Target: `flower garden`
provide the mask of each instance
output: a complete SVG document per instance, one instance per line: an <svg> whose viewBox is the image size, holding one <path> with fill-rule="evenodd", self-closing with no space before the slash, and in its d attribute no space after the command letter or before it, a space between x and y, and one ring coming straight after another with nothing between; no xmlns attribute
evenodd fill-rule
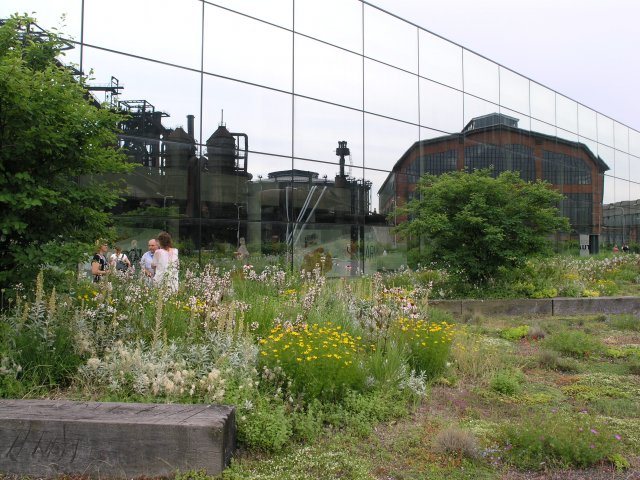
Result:
<svg viewBox="0 0 640 480"><path fill-rule="evenodd" d="M47 272L40 273L33 288L3 292L0 331L0 396L7 398L62 398L126 402L219 403L236 405L240 455L223 478L428 478L491 478L500 478L514 471L601 468L613 472L636 468L640 447L640 412L636 400L640 390L640 324L633 316L607 316L559 319L529 318L511 319L474 317L457 319L429 305L429 299L456 296L455 281L443 272L421 269L342 279L325 279L319 266L311 271L287 272L276 266L231 265L227 268L183 263L179 293L168 297L146 286L133 272L112 274L107 282L71 281L57 287L46 285ZM528 291L531 297L557 294L581 296L633 293L638 280L638 255L582 259L560 257L526 265L528 273L509 283L512 291ZM180 478L207 477L203 472L177 473ZM393 463L385 454L398 456Z"/></svg>

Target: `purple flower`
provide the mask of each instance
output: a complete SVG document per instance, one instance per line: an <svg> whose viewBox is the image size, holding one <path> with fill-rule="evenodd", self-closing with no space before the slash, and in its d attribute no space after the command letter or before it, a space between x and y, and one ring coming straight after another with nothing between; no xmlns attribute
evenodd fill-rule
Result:
<svg viewBox="0 0 640 480"><path fill-rule="evenodd" d="M615 434L614 437L616 440L621 440L622 437L618 434Z"/></svg>
<svg viewBox="0 0 640 480"><path fill-rule="evenodd" d="M594 429L589 430L595 435L597 435L600 433L596 430Z"/></svg>
<svg viewBox="0 0 640 480"><path fill-rule="evenodd" d="M591 444L589 448L594 449L597 447L593 444Z"/></svg>

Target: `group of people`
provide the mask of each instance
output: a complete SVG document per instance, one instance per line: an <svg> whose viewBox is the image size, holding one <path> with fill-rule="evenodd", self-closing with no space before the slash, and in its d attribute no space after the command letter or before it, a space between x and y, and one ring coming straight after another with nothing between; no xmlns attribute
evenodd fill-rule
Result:
<svg viewBox="0 0 640 480"><path fill-rule="evenodd" d="M179 264L178 249L173 246L171 235L166 232L161 232L157 238L153 238L148 241L148 250L142 257L140 261L141 272L147 285L163 288L172 293L178 292L178 280ZM122 251L121 247L116 247L108 262L106 256L109 247L106 242L99 242L98 249L92 259L91 268L94 282L98 282L105 276L114 270L126 270L132 266L130 261Z"/></svg>
<svg viewBox="0 0 640 480"><path fill-rule="evenodd" d="M630 250L629 246L626 243L622 245L621 250L624 253L628 253ZM612 248L613 253L618 253L620 250L617 244L614 244L613 250Z"/></svg>

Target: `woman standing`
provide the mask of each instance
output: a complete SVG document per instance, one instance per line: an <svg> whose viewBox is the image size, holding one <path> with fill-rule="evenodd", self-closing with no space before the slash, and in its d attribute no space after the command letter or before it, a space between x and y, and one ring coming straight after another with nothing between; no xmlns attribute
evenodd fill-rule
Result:
<svg viewBox="0 0 640 480"><path fill-rule="evenodd" d="M107 260L105 256L108 250L108 244L103 241L96 241L96 252L93 257L91 263L91 272L93 276L93 281L97 283L102 279L102 277L108 274L108 265Z"/></svg>
<svg viewBox="0 0 640 480"><path fill-rule="evenodd" d="M178 276L179 268L178 249L174 248L172 244L172 239L169 233L165 232L161 232L157 237L159 247L154 254L152 264L155 268L154 283L158 287L166 289L170 293L176 293L178 289Z"/></svg>

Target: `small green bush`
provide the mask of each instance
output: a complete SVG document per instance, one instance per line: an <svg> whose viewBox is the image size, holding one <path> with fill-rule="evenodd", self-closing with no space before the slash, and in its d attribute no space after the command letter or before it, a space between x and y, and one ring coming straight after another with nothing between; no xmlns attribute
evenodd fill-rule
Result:
<svg viewBox="0 0 640 480"><path fill-rule="evenodd" d="M292 421L291 416L287 414L284 403L271 402L261 398L246 415L243 415L238 418L238 440L248 447L266 451L273 452L281 450L291 437L293 432Z"/></svg>
<svg viewBox="0 0 640 480"><path fill-rule="evenodd" d="M362 346L360 337L355 337L341 328L328 321L326 325L312 324L298 327L277 325L271 330L270 335L260 341L261 346L260 359L263 364L270 368L280 367L291 380L292 393L304 395L306 402L314 399L338 401L351 389L360 390L364 388L365 376L359 356Z"/></svg>
<svg viewBox="0 0 640 480"><path fill-rule="evenodd" d="M500 336L505 339L515 341L524 338L528 335L529 331L529 326L525 325L516 327L508 328L501 331Z"/></svg>
<svg viewBox="0 0 640 480"><path fill-rule="evenodd" d="M542 350L538 355L538 361L540 366L547 369L552 370L569 373L571 373L579 371L579 367L578 362L574 359L560 356L559 353L551 350Z"/></svg>
<svg viewBox="0 0 640 480"><path fill-rule="evenodd" d="M423 373L429 378L435 378L444 370L449 356L452 339L454 331L453 324L446 322L451 320L449 315L439 310L431 309L429 320L409 318L401 318L394 322L391 331L398 344L406 348L409 355L409 365L415 370Z"/></svg>
<svg viewBox="0 0 640 480"><path fill-rule="evenodd" d="M593 354L602 352L604 348L603 344L596 338L579 330L562 330L547 337L544 341L544 346L557 351L563 354L578 357L587 357Z"/></svg>
<svg viewBox="0 0 640 480"><path fill-rule="evenodd" d="M379 422L406 415L408 408L407 400L400 391L388 390L377 390L364 394L349 391L342 404L332 403L324 404L324 422L337 428L343 428L360 437L365 437L369 435L375 425Z"/></svg>
<svg viewBox="0 0 640 480"><path fill-rule="evenodd" d="M490 385L491 390L501 394L511 396L517 394L521 389L521 385L523 381L523 377L521 372L504 370L496 373L491 380Z"/></svg>

